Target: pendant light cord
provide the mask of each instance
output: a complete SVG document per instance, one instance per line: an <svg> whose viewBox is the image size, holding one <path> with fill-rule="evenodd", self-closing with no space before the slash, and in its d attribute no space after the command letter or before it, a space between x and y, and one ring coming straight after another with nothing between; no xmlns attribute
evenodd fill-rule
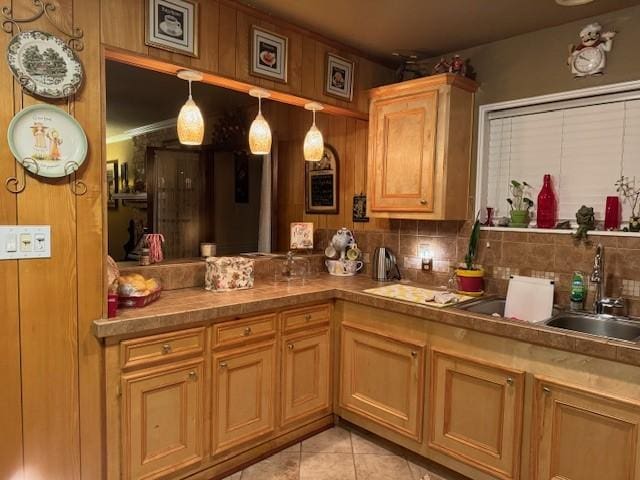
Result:
<svg viewBox="0 0 640 480"><path fill-rule="evenodd" d="M316 110L314 110L316 109L312 110L313 118L313 126L317 125L316 124Z"/></svg>
<svg viewBox="0 0 640 480"><path fill-rule="evenodd" d="M188 80L189 99L192 99L192 80Z"/></svg>
<svg viewBox="0 0 640 480"><path fill-rule="evenodd" d="M261 115L261 101L262 97L260 96L258 96L259 102L259 109L258 114Z"/></svg>

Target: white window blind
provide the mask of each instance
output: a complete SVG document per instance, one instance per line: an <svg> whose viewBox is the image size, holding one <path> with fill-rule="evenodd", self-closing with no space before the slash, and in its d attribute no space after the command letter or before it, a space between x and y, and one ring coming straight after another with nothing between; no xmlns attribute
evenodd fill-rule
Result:
<svg viewBox="0 0 640 480"><path fill-rule="evenodd" d="M509 216L509 207L506 200L510 196L509 185L511 180L525 181L532 185L531 196L535 203L542 184L544 174L551 174L558 201L558 218L575 220L575 212L583 205L595 207L596 219L603 220L606 196L616 195L615 182L622 175L636 178L640 186L640 100L603 102L601 97L594 105L543 108L539 106L532 112L521 109L503 111L489 119L488 146L483 164L486 172L480 172L486 182L481 193L483 206L495 207L497 216ZM630 216L630 209L628 205L623 205L623 222Z"/></svg>

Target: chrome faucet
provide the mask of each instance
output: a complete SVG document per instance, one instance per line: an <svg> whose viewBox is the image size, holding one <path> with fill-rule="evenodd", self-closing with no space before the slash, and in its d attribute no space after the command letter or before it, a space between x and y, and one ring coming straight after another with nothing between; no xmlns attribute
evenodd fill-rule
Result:
<svg viewBox="0 0 640 480"><path fill-rule="evenodd" d="M597 314L603 314L605 309L620 310L624 313L625 307L625 300L621 297L615 298L609 297L605 297L606 290L605 257L604 246L597 244L592 273L590 277L591 283L595 284L595 293L593 307L593 312Z"/></svg>

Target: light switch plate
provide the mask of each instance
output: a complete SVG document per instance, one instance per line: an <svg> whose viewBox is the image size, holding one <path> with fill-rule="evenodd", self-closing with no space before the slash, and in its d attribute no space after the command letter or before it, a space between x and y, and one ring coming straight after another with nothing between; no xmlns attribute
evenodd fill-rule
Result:
<svg viewBox="0 0 640 480"><path fill-rule="evenodd" d="M0 260L21 259L51 258L51 229L49 225L10 225L8 226L0 226Z"/></svg>

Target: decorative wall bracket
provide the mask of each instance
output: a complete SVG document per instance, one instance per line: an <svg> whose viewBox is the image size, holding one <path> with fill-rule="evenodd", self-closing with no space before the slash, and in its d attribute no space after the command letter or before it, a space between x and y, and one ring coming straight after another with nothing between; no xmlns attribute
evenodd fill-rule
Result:
<svg viewBox="0 0 640 480"><path fill-rule="evenodd" d="M26 170L38 176L40 168L38 161L30 157L22 159L20 170L21 174L20 178L17 176L7 178L5 182L5 187L10 193L18 194L24 191L26 187ZM82 196L88 191L85 181L77 179L77 173L79 166L75 161L69 161L64 165L64 170L69 179L69 187L72 193L77 196Z"/></svg>
<svg viewBox="0 0 640 480"><path fill-rule="evenodd" d="M6 33L15 34L14 29L19 33L23 31L21 25L26 25L35 21L44 16L48 21L56 30L69 38L67 42L68 46L77 51L83 50L84 44L82 39L84 35L83 30L77 27L72 27L71 31L62 27L52 18L51 13L56 10L56 5L49 0L31 0L37 10L32 16L21 18L14 17L13 12L10 6L5 6L1 9L0 13L2 21L2 28Z"/></svg>

